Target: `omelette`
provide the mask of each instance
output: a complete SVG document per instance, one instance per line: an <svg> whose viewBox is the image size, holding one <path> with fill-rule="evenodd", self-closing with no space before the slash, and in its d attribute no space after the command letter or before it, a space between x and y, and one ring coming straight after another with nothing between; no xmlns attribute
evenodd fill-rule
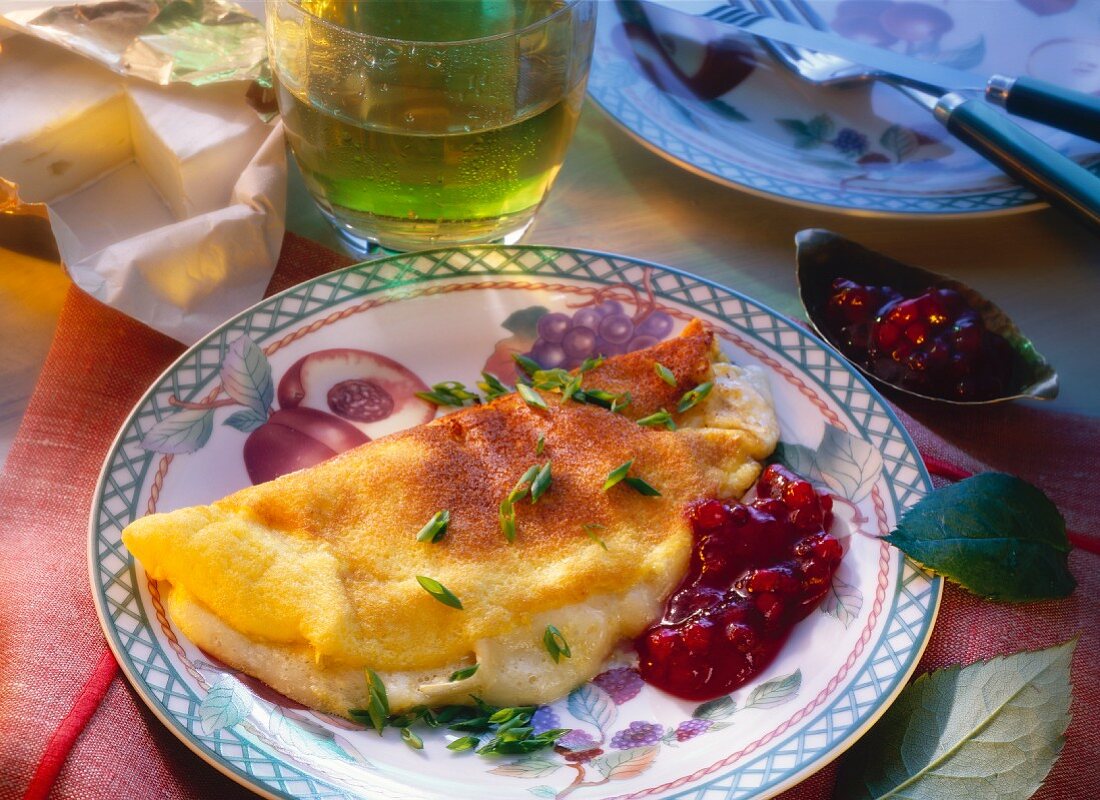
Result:
<svg viewBox="0 0 1100 800"><path fill-rule="evenodd" d="M501 707L551 702L595 675L614 647L660 617L664 600L687 571L693 542L686 505L699 497L738 497L751 486L778 440L778 426L762 370L725 363L711 332L694 320L678 338L608 360L582 375L582 391L630 392L631 403L615 411L553 392L512 393L359 446L324 463L240 490L212 504L145 516L123 530L123 543L161 587L172 622L198 647L305 705L342 716L369 703L369 669L383 681L393 713L417 705L468 703L472 694ZM504 535L501 506L529 468L550 464L536 503L529 491L512 505L514 538ZM629 473L660 493L644 495L625 480L604 489L609 474L630 460ZM417 535L442 510L450 520L436 542ZM544 641L549 625L558 632L569 654L552 653ZM677 411L685 395L710 382L712 388L689 409ZM674 424L638 424L665 409ZM440 602L440 586L456 603Z"/></svg>

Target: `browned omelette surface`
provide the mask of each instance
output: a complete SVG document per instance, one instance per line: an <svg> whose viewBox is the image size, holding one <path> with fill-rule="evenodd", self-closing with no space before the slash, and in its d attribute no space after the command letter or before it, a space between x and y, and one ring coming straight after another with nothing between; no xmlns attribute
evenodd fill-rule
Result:
<svg viewBox="0 0 1100 800"><path fill-rule="evenodd" d="M527 626L535 615L646 585L663 598L686 570L691 538L684 505L697 498L743 492L759 474L758 460L771 449L757 435L730 427L644 427L634 421L663 407L673 412L684 392L713 377L713 336L695 323L681 338L609 361L585 376L583 387L632 392L635 402L620 413L543 394L549 409L533 408L515 393L364 445L317 466L239 491L215 503L138 519L122 533L125 543L153 578L181 586L197 603L252 641L289 649L320 664L393 671L428 671L470 658L478 642ZM535 505L527 497L516 504L516 538L510 543L501 532L498 508L529 466L551 461L552 485ZM608 472L633 458L632 472L662 492L660 497L645 497L623 483L604 491ZM415 540L420 527L443 508L451 513L445 538L433 544ZM435 578L462 600L461 611L439 603L416 582L416 575ZM668 367L678 381L672 387L656 376L654 360ZM585 531L593 525L605 548ZM540 436L545 442L541 456L535 453Z"/></svg>

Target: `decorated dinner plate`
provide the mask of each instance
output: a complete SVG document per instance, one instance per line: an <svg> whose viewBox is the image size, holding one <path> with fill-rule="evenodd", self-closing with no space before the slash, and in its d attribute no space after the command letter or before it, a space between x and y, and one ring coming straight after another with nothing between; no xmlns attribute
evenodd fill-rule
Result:
<svg viewBox="0 0 1100 800"><path fill-rule="evenodd" d="M766 52L737 34L707 48L674 31L653 31L638 12L611 2L601 4L589 94L604 111L638 141L681 166L718 182L782 201L865 215L969 216L1038 208L1037 198L948 134L927 111L884 84L826 88L812 86L778 67ZM839 35L984 75L1028 75L1092 94L1100 94L1100 13L1095 2L1081 0L809 0L821 16ZM1055 148L1100 174L1100 144L1014 117L1017 122ZM698 14L724 5L723 0L660 0Z"/></svg>
<svg viewBox="0 0 1100 800"><path fill-rule="evenodd" d="M745 296L688 274L621 256L546 247L466 247L386 257L319 277L261 302L198 342L155 382L125 422L106 459L91 512L89 550L91 584L102 626L123 670L144 701L175 735L210 764L260 794L271 797L448 800L452 798L770 797L844 752L883 713L911 675L930 634L942 586L881 540L904 510L931 488L910 438L882 399L842 358L806 331ZM569 728L556 747L522 756L490 757L445 748L458 735L442 729L423 730L423 750L408 748L395 728L377 733L294 703L194 647L166 616L160 590L121 544L121 529L140 515L211 501L324 453L327 427L359 426L368 437L422 422L434 413L404 396L418 387L448 380L476 383L482 369L509 376L514 351L557 362L567 356L540 337L539 319L554 310L577 322L579 315L616 316L614 343L580 342L574 359L601 348L633 351L675 334L694 317L712 326L731 361L765 368L782 428L777 457L834 495L834 533L846 552L827 597L796 629L773 663L753 681L729 695L703 703L678 700L643 683L630 648L620 648L593 680L533 714L534 729ZM288 432L305 408L312 423ZM379 402L378 386L387 387L391 400Z"/></svg>

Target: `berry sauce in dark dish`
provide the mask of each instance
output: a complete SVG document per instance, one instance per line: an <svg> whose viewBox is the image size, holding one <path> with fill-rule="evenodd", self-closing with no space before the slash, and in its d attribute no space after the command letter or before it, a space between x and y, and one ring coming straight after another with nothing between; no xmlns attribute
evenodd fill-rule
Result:
<svg viewBox="0 0 1100 800"><path fill-rule="evenodd" d="M1013 354L1011 346L1005 338L987 329L979 312L970 306L961 293L949 288L928 288L916 296L906 297L892 287L863 285L844 277L833 280L825 313L832 337L847 356L884 381L923 395L957 401L981 401L1002 396L1013 387Z"/></svg>
<svg viewBox="0 0 1100 800"><path fill-rule="evenodd" d="M779 464L768 465L757 483L757 499L744 503L708 499L693 503L688 512L693 531L694 547L688 574L667 601L664 618L636 639L642 677L650 684L689 701L713 699L737 689L763 670L772 660L785 641L794 625L812 611L826 594L843 555L840 543L827 532L832 520L832 498Z"/></svg>

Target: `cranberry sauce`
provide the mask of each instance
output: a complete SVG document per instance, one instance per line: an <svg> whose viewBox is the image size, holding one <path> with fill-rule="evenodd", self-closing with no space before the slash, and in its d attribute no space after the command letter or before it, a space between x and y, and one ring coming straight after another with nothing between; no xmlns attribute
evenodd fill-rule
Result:
<svg viewBox="0 0 1100 800"><path fill-rule="evenodd" d="M707 499L693 504L689 510L695 544L688 574L667 601L664 619L636 639L641 674L647 682L672 694L691 700L711 699L734 691L765 668L785 641L793 625L813 610L828 590L843 555L840 543L826 532L832 520L832 498L782 466L768 465L757 484L757 498L748 504Z"/></svg>
<svg viewBox="0 0 1100 800"><path fill-rule="evenodd" d="M919 295L907 298L891 287L865 286L844 278L833 281L825 316L833 336L844 353L881 379L923 395L958 401L985 400L1001 396L1011 390L1013 381L1013 352L1007 340L987 329L980 314L969 305L961 293L949 288L928 289Z"/></svg>

